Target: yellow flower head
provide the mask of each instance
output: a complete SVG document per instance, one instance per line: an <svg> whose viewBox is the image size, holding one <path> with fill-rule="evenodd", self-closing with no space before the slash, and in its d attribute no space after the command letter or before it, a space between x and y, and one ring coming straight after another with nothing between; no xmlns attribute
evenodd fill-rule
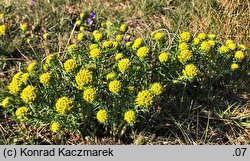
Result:
<svg viewBox="0 0 250 161"><path fill-rule="evenodd" d="M73 108L73 104L74 104L73 100L65 96L60 98L59 98L56 103L56 110L59 114L63 115L67 113Z"/></svg>
<svg viewBox="0 0 250 161"><path fill-rule="evenodd" d="M20 24L20 28L22 31L26 31L27 29L27 24Z"/></svg>
<svg viewBox="0 0 250 161"><path fill-rule="evenodd" d="M90 87L88 87L88 88L84 90L83 95L83 99L88 102L90 103L94 103L93 102L96 96L96 92L94 88Z"/></svg>
<svg viewBox="0 0 250 161"><path fill-rule="evenodd" d="M207 35L204 33L199 33L197 37L201 40L207 39L206 38Z"/></svg>
<svg viewBox="0 0 250 161"><path fill-rule="evenodd" d="M76 51L77 45L78 44L72 44L67 47L68 51L70 54L74 52L75 49Z"/></svg>
<svg viewBox="0 0 250 161"><path fill-rule="evenodd" d="M28 87L25 87L21 93L21 97L23 101L29 104L31 104L37 97L37 91L38 91L34 86L30 85L26 86Z"/></svg>
<svg viewBox="0 0 250 161"><path fill-rule="evenodd" d="M98 48L98 44L90 44L89 47L90 50L97 48Z"/></svg>
<svg viewBox="0 0 250 161"><path fill-rule="evenodd" d="M185 70L184 68L182 72L184 76L185 77L189 79L192 79L198 74L198 70L196 66L193 64L189 64L185 66Z"/></svg>
<svg viewBox="0 0 250 161"><path fill-rule="evenodd" d="M164 36L164 32L156 32L154 35L154 39L157 41L161 40Z"/></svg>
<svg viewBox="0 0 250 161"><path fill-rule="evenodd" d="M143 39L141 38L137 38L136 40L135 38L133 45L132 44L132 49L135 50L139 48L143 41Z"/></svg>
<svg viewBox="0 0 250 161"><path fill-rule="evenodd" d="M247 49L245 45L241 44L240 43L239 47L242 51L246 51L246 49Z"/></svg>
<svg viewBox="0 0 250 161"><path fill-rule="evenodd" d="M77 20L76 23L77 26L80 26L81 24L81 20Z"/></svg>
<svg viewBox="0 0 250 161"><path fill-rule="evenodd" d="M189 49L189 47L187 43L183 42L184 43L180 43L178 47L180 51L187 50Z"/></svg>
<svg viewBox="0 0 250 161"><path fill-rule="evenodd" d="M236 44L234 43L231 43L227 44L227 46L230 50L234 51L236 48Z"/></svg>
<svg viewBox="0 0 250 161"><path fill-rule="evenodd" d="M194 45L198 45L200 43L200 39L196 37L196 38L193 39L193 43Z"/></svg>
<svg viewBox="0 0 250 161"><path fill-rule="evenodd" d="M49 34L48 33L44 33L43 36L44 40L46 40Z"/></svg>
<svg viewBox="0 0 250 161"><path fill-rule="evenodd" d="M77 39L78 41L82 41L84 36L84 34L83 33L79 33L77 36Z"/></svg>
<svg viewBox="0 0 250 161"><path fill-rule="evenodd" d="M122 24L119 29L122 33L126 32L127 28L126 24Z"/></svg>
<svg viewBox="0 0 250 161"><path fill-rule="evenodd" d="M101 33L97 33L93 35L96 42L98 42L102 39L103 35Z"/></svg>
<svg viewBox="0 0 250 161"><path fill-rule="evenodd" d="M113 72L110 73L106 75L106 80L111 80L115 78L115 73Z"/></svg>
<svg viewBox="0 0 250 161"><path fill-rule="evenodd" d="M216 35L214 34L208 34L208 38L213 40L214 39L216 38Z"/></svg>
<svg viewBox="0 0 250 161"><path fill-rule="evenodd" d="M38 64L35 60L35 62L30 63L27 68L28 72L32 72L37 70L38 68Z"/></svg>
<svg viewBox="0 0 250 161"><path fill-rule="evenodd" d="M191 60L193 54L192 53L190 50L184 50L180 52L178 56L179 61L183 63L188 61Z"/></svg>
<svg viewBox="0 0 250 161"><path fill-rule="evenodd" d="M228 52L229 52L229 48L228 47L223 45L224 46L219 47L218 51L220 52L218 53L224 54Z"/></svg>
<svg viewBox="0 0 250 161"><path fill-rule="evenodd" d="M0 13L0 19L3 19L4 18L4 14L2 13Z"/></svg>
<svg viewBox="0 0 250 161"><path fill-rule="evenodd" d="M2 106L5 107L9 106L10 102L10 97L6 97L6 98L2 100Z"/></svg>
<svg viewBox="0 0 250 161"><path fill-rule="evenodd" d="M239 67L239 65L235 63L231 64L231 70L234 71L238 69Z"/></svg>
<svg viewBox="0 0 250 161"><path fill-rule="evenodd" d="M101 49L97 48L95 48L91 50L90 53L90 57L93 59L97 59L101 57Z"/></svg>
<svg viewBox="0 0 250 161"><path fill-rule="evenodd" d="M104 41L102 44L102 48L111 48L113 46L113 42L111 41Z"/></svg>
<svg viewBox="0 0 250 161"><path fill-rule="evenodd" d="M146 57L147 57L147 56L149 52L149 48L145 46L141 47L137 50L137 53L136 53L138 57L142 60Z"/></svg>
<svg viewBox="0 0 250 161"><path fill-rule="evenodd" d="M84 27L82 25L80 28L80 31L83 31L84 29Z"/></svg>
<svg viewBox="0 0 250 161"><path fill-rule="evenodd" d="M158 58L161 63L165 63L168 59L169 57L168 53L165 52L161 53L158 57Z"/></svg>
<svg viewBox="0 0 250 161"><path fill-rule="evenodd" d="M96 115L97 120L101 123L105 123L107 121L108 117L108 112L104 109L102 109L98 111Z"/></svg>
<svg viewBox="0 0 250 161"><path fill-rule="evenodd" d="M30 74L28 73L23 73L20 78L20 81L23 83L27 83L28 79L29 81Z"/></svg>
<svg viewBox="0 0 250 161"><path fill-rule="evenodd" d="M82 19L84 17L84 13L80 13L80 18Z"/></svg>
<svg viewBox="0 0 250 161"><path fill-rule="evenodd" d="M135 122L136 118L136 112L132 110L129 110L125 112L124 116L124 120L129 124L133 124Z"/></svg>
<svg viewBox="0 0 250 161"><path fill-rule="evenodd" d="M136 100L135 100L137 105L147 108L152 105L153 101L153 97L151 93L147 90L142 90L144 91L140 91L137 96Z"/></svg>
<svg viewBox="0 0 250 161"><path fill-rule="evenodd" d="M118 68L121 73L123 73L128 70L131 65L131 63L129 59L125 58L120 60L119 60L118 64Z"/></svg>
<svg viewBox="0 0 250 161"><path fill-rule="evenodd" d="M7 34L6 33L6 29L7 29L6 25L0 25L0 36Z"/></svg>
<svg viewBox="0 0 250 161"><path fill-rule="evenodd" d="M123 58L123 54L122 53L118 53L117 55L116 53L115 59L118 60L122 59Z"/></svg>
<svg viewBox="0 0 250 161"><path fill-rule="evenodd" d="M150 88L150 90L153 94L157 96L161 94L163 92L163 88L161 84L157 82L158 83L153 83Z"/></svg>
<svg viewBox="0 0 250 161"><path fill-rule="evenodd" d="M114 41L113 43L112 41L112 47L115 49L117 49L118 45L118 42Z"/></svg>
<svg viewBox="0 0 250 161"><path fill-rule="evenodd" d="M21 121L25 120L26 118L27 120L27 116L29 109L28 108L23 106L24 107L20 107L16 110L15 114L18 120L19 119Z"/></svg>
<svg viewBox="0 0 250 161"><path fill-rule="evenodd" d="M65 71L68 72L74 71L77 67L78 65L75 59L69 59L65 61L64 66Z"/></svg>
<svg viewBox="0 0 250 161"><path fill-rule="evenodd" d="M41 83L45 86L47 86L51 78L52 73L51 72L47 72L41 75L40 76L39 78L40 82Z"/></svg>
<svg viewBox="0 0 250 161"><path fill-rule="evenodd" d="M19 80L12 80L8 86L8 89L10 93L14 95L18 95L21 90L22 84L23 83Z"/></svg>
<svg viewBox="0 0 250 161"><path fill-rule="evenodd" d="M180 34L180 41L183 42L189 42L191 38L191 36L190 32L184 32Z"/></svg>
<svg viewBox="0 0 250 161"><path fill-rule="evenodd" d="M109 91L115 94L119 93L121 89L122 85L122 83L121 82L117 80L114 80L110 82L109 85Z"/></svg>
<svg viewBox="0 0 250 161"><path fill-rule="evenodd" d="M122 41L123 37L122 35L117 35L116 38L117 43L118 42Z"/></svg>
<svg viewBox="0 0 250 161"><path fill-rule="evenodd" d="M208 53L211 49L212 46L211 45L208 41L203 41L200 46L200 50L203 52Z"/></svg>
<svg viewBox="0 0 250 161"><path fill-rule="evenodd" d="M240 60L244 59L245 56L243 52L239 50L239 51L236 52L234 56L234 58L238 59L236 60Z"/></svg>
<svg viewBox="0 0 250 161"><path fill-rule="evenodd" d="M60 123L58 122L54 122L50 125L52 126L50 127L52 132L55 133L57 133L60 129Z"/></svg>
<svg viewBox="0 0 250 161"><path fill-rule="evenodd" d="M228 45L235 42L232 41L234 40L229 39L227 40L226 41L226 45Z"/></svg>
<svg viewBox="0 0 250 161"><path fill-rule="evenodd" d="M75 77L75 79L79 89L83 89L83 86L88 84L91 83L93 78L92 73L90 70L86 69L83 69L79 71Z"/></svg>

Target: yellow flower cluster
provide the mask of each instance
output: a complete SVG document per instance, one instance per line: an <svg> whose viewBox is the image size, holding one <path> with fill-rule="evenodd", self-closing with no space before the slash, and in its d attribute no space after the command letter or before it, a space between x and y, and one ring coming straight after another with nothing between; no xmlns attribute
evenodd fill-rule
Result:
<svg viewBox="0 0 250 161"><path fill-rule="evenodd" d="M247 49L245 45L241 44L240 43L239 47L242 51L246 51L246 49Z"/></svg>
<svg viewBox="0 0 250 161"><path fill-rule="evenodd" d="M126 24L122 24L119 29L122 33L126 32L127 28Z"/></svg>
<svg viewBox="0 0 250 161"><path fill-rule="evenodd" d="M27 29L27 24L23 23L25 24L20 24L20 28L22 31L26 31Z"/></svg>
<svg viewBox="0 0 250 161"><path fill-rule="evenodd" d="M180 52L178 56L179 61L183 63L187 62L187 61L191 60L193 54L192 53L190 50L184 50Z"/></svg>
<svg viewBox="0 0 250 161"><path fill-rule="evenodd" d="M189 42L191 38L191 36L190 32L184 32L180 34L180 41L183 42Z"/></svg>
<svg viewBox="0 0 250 161"><path fill-rule="evenodd" d="M149 48L145 46L141 47L137 50L137 53L136 53L138 57L142 60L146 57L147 57L149 52Z"/></svg>
<svg viewBox="0 0 250 161"><path fill-rule="evenodd" d="M96 115L97 120L101 123L105 123L106 122L108 117L108 112L104 109L102 109L98 111Z"/></svg>
<svg viewBox="0 0 250 161"><path fill-rule="evenodd" d="M239 67L239 65L235 63L231 64L231 70L234 71L238 69Z"/></svg>
<svg viewBox="0 0 250 161"><path fill-rule="evenodd" d="M97 59L101 57L101 50L99 48L95 48L91 50L90 53L90 57L93 59Z"/></svg>
<svg viewBox="0 0 250 161"><path fill-rule="evenodd" d="M243 52L242 51L238 51L236 52L235 53L234 58L238 60L241 60L245 58L245 56Z"/></svg>
<svg viewBox="0 0 250 161"><path fill-rule="evenodd" d="M129 59L125 58L120 60L119 60L118 64L118 68L121 73L123 73L128 70L131 65L131 63Z"/></svg>
<svg viewBox="0 0 250 161"><path fill-rule="evenodd" d="M5 107L9 106L10 102L10 97L6 97L6 98L2 100L2 106Z"/></svg>
<svg viewBox="0 0 250 161"><path fill-rule="evenodd" d="M216 38L216 35L214 34L208 34L208 38L213 40L214 39Z"/></svg>
<svg viewBox="0 0 250 161"><path fill-rule="evenodd" d="M201 40L207 39L206 38L207 35L204 33L199 33L197 37Z"/></svg>
<svg viewBox="0 0 250 161"><path fill-rule="evenodd" d="M75 79L79 89L83 89L83 86L88 84L91 83L93 78L92 73L90 70L86 69L83 69L79 71L75 77Z"/></svg>
<svg viewBox="0 0 250 161"><path fill-rule="evenodd" d="M97 32L96 32L94 33L93 34L94 38L96 42L98 42L102 39L103 35L101 33Z"/></svg>
<svg viewBox="0 0 250 161"><path fill-rule="evenodd" d="M163 88L161 84L157 82L155 83L153 83L150 88L150 90L152 94L157 96L161 94L163 92Z"/></svg>
<svg viewBox="0 0 250 161"><path fill-rule="evenodd" d="M50 125L52 126L50 127L52 132L55 133L57 133L60 129L60 123L58 122L54 122Z"/></svg>
<svg viewBox="0 0 250 161"><path fill-rule="evenodd" d="M125 112L124 116L124 120L129 124L133 124L135 122L136 118L136 112L132 110L129 110Z"/></svg>
<svg viewBox="0 0 250 161"><path fill-rule="evenodd" d="M45 86L47 86L51 78L52 74L51 72L45 72L47 73L43 73L42 76L41 74L39 78L40 82L41 83Z"/></svg>
<svg viewBox="0 0 250 161"><path fill-rule="evenodd" d="M18 120L19 119L21 121L25 120L26 118L27 120L27 116L29 109L27 107L23 106L24 107L20 107L16 110L15 114Z"/></svg>
<svg viewBox="0 0 250 161"><path fill-rule="evenodd" d="M141 45L143 40L142 38L138 38L136 39L135 40L133 44L132 47L133 51L134 50L138 49Z"/></svg>
<svg viewBox="0 0 250 161"><path fill-rule="evenodd" d="M70 59L66 60L64 64L64 68L66 72L71 72L75 70L78 66L77 61L74 59Z"/></svg>
<svg viewBox="0 0 250 161"><path fill-rule="evenodd" d="M77 44L72 44L68 46L67 49L70 54L71 54L76 50L77 46Z"/></svg>
<svg viewBox="0 0 250 161"><path fill-rule="evenodd" d="M121 89L122 85L122 83L118 80L114 80L110 82L109 85L109 91L115 94L119 93Z"/></svg>
<svg viewBox="0 0 250 161"><path fill-rule="evenodd" d="M6 34L6 29L7 29L6 25L0 25L0 36L2 36Z"/></svg>
<svg viewBox="0 0 250 161"><path fill-rule="evenodd" d="M187 43L183 42L181 43L180 43L178 47L180 51L187 50L189 50L189 47Z"/></svg>
<svg viewBox="0 0 250 161"><path fill-rule="evenodd" d="M27 71L30 72L36 71L38 68L38 64L35 60L34 62L30 63L27 68Z"/></svg>
<svg viewBox="0 0 250 161"><path fill-rule="evenodd" d="M23 101L29 104L30 104L37 98L37 94L38 90L33 86L31 85L27 85L29 86L25 87L21 93L21 97Z"/></svg>
<svg viewBox="0 0 250 161"><path fill-rule="evenodd" d="M123 58L123 54L121 53L119 53L115 55L115 59L118 60L122 59Z"/></svg>
<svg viewBox="0 0 250 161"><path fill-rule="evenodd" d="M212 45L207 41L203 41L200 46L200 50L205 53L208 53L211 49Z"/></svg>
<svg viewBox="0 0 250 161"><path fill-rule="evenodd" d="M90 44L89 47L90 50L92 50L96 48L98 48L98 44Z"/></svg>
<svg viewBox="0 0 250 161"><path fill-rule="evenodd" d="M83 33L79 33L77 36L77 39L78 41L82 41L84 36L84 34Z"/></svg>
<svg viewBox="0 0 250 161"><path fill-rule="evenodd" d="M115 73L113 72L110 73L106 75L106 80L111 80L115 78Z"/></svg>
<svg viewBox="0 0 250 161"><path fill-rule="evenodd" d="M88 102L90 103L94 103L93 102L96 96L96 92L94 88L90 87L88 87L88 88L84 90L83 95L83 99Z"/></svg>
<svg viewBox="0 0 250 161"><path fill-rule="evenodd" d="M223 46L219 47L218 51L220 52L218 53L224 54L228 52L229 52L229 48L227 46L221 45Z"/></svg>
<svg viewBox="0 0 250 161"><path fill-rule="evenodd" d="M198 68L193 64L189 64L185 66L185 70L184 68L182 72L184 76L184 77L188 79L193 79L198 73Z"/></svg>
<svg viewBox="0 0 250 161"><path fill-rule="evenodd" d="M49 34L48 33L44 33L43 36L44 40L46 40L47 39Z"/></svg>
<svg viewBox="0 0 250 161"><path fill-rule="evenodd" d="M8 89L10 93L14 95L18 95L20 91L23 84L22 80L21 82L21 77L23 73L21 72L16 73L13 77L12 80L8 86Z"/></svg>
<svg viewBox="0 0 250 161"><path fill-rule="evenodd" d="M45 61L45 64L43 66L44 71L48 71L49 67L51 67L52 64L55 59L56 56L55 55L51 55L47 57Z"/></svg>
<svg viewBox="0 0 250 161"><path fill-rule="evenodd" d="M117 35L116 37L116 41L120 42L121 40L122 42L123 36L121 35Z"/></svg>
<svg viewBox="0 0 250 161"><path fill-rule="evenodd" d="M23 73L20 78L20 81L23 83L27 83L28 79L29 81L30 75L29 73Z"/></svg>
<svg viewBox="0 0 250 161"><path fill-rule="evenodd" d="M161 53L158 57L158 58L161 63L165 63L168 59L169 57L168 53L165 52Z"/></svg>
<svg viewBox="0 0 250 161"><path fill-rule="evenodd" d="M196 37L196 38L193 39L193 43L194 45L198 45L200 43L200 39Z"/></svg>
<svg viewBox="0 0 250 161"><path fill-rule="evenodd" d="M164 32L156 32L154 35L154 39L157 41L161 40L164 36Z"/></svg>
<svg viewBox="0 0 250 161"><path fill-rule="evenodd" d="M81 24L81 20L77 20L76 23L77 26L80 26Z"/></svg>
<svg viewBox="0 0 250 161"><path fill-rule="evenodd" d="M137 96L135 102L136 100L136 104L143 107L147 108L152 105L153 101L153 97L151 93L147 90L142 90L144 91L140 91Z"/></svg>
<svg viewBox="0 0 250 161"><path fill-rule="evenodd" d="M73 107L73 102L74 104L73 100L65 96L60 98L59 98L56 103L56 110L59 114L63 115L68 113Z"/></svg>

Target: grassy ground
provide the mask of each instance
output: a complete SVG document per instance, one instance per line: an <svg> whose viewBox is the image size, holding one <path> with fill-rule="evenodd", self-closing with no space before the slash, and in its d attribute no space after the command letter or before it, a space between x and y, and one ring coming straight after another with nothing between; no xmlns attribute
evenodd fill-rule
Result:
<svg viewBox="0 0 250 161"><path fill-rule="evenodd" d="M195 34L199 32L209 32L217 34L220 39L231 39L246 44L249 49L250 39L250 2L243 0L136 0L102 0L98 1L86 0L82 2L75 0L70 2L66 1L50 0L39 3L39 5L34 7L30 1L25 0L21 3L15 4L15 2L5 0L5 6L10 5L15 6L13 12L20 15L20 20L24 17L33 17L33 28L38 27L36 21L43 21L41 28L46 29L50 28L50 32L59 31L54 40L55 48L45 50L45 55L50 53L57 52L66 43L68 35L65 35L65 31L60 27L62 18L66 16L72 17L80 12L82 8L87 8L96 12L100 20L123 21L134 30L141 34L150 33L155 30L163 28L169 31L171 36L184 31L189 31ZM149 122L146 126L142 127L131 136L126 136L125 139L118 140L110 137L104 138L97 138L95 135L84 138L77 136L64 135L65 144L120 144L124 143L133 144L250 144L250 98L249 75L243 78L238 82L230 82L242 87L235 92L233 85L222 89L219 88L202 92L197 91L187 90L185 94L189 96L183 103L185 107L190 110L188 114L175 115L172 111L165 110L163 103L159 115L152 116ZM0 139L0 144L8 144L22 142L26 143L47 144L54 142L48 139L49 135L43 127L33 130L28 127L18 126L12 126L12 123L2 115L0 130L1 134ZM0 65L4 65L4 70L0 70L1 80L6 83L8 74L13 73L14 67L25 64L28 60L22 55L18 54L13 56L12 52L17 52L15 47L5 59L12 58L9 60L2 61ZM24 51L24 49L20 49L22 53L30 59L36 59L37 56ZM172 108L179 108L180 102L172 98ZM27 132L22 134L23 138L15 138L15 135L25 128ZM18 61L10 60L16 57ZM0 99L2 99L1 90Z"/></svg>

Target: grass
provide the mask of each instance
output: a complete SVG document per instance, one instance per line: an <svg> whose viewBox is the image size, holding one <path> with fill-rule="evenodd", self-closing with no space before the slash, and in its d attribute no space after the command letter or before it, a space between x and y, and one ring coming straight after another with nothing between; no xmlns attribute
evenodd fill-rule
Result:
<svg viewBox="0 0 250 161"><path fill-rule="evenodd" d="M13 14L21 15L20 20L24 17L30 18L34 32L38 29L48 29L52 33L56 31L58 35L53 35L52 47L45 46L44 50L41 45L33 43L30 47L22 48L22 44L17 44L11 47L7 55L0 59L0 63L1 67L0 72L1 77L0 92L0 101L3 97L3 83L8 82L8 76L15 72L15 67L22 66L32 59L41 59L42 56L61 51L69 39L68 31L64 30L64 26L68 25L69 19L73 17L79 13L83 7L95 11L99 16L99 20L123 21L140 34L149 33L157 29L167 29L172 36L183 31L190 31L195 34L201 31L214 33L218 35L220 39L231 39L249 45L250 41L250 2L242 0L174 0L104 0L96 1L88 0L81 2L76 0L74 1L45 1L36 6L31 5L30 1L26 0L22 3L14 4L16 3L6 0L4 3L13 7ZM150 117L150 121L146 126L138 127L139 130L134 133L121 139L111 138L113 137L98 138L94 135L84 138L77 135L64 134L62 142L58 142L58 138L54 138L49 141L50 136L43 127L38 128L34 130L24 126L14 126L7 116L0 114L1 118L0 131L0 144L33 144L52 144L56 142L60 144L164 144L250 144L250 89L248 85L250 80L248 75L236 82L230 82L240 87L236 92L234 87L230 86L225 86L221 89L219 80L217 89L208 89L201 91L196 91L192 89L187 89L184 93L188 98L181 103L177 101L176 97L180 97L182 92L177 90L175 95L168 94L167 99L171 101L172 108L164 108L164 100L161 100L163 103L159 111L155 111L156 115ZM182 106L186 108L186 113L178 113L178 109ZM43 55L36 54L34 51L45 51ZM24 137L16 138L17 134Z"/></svg>

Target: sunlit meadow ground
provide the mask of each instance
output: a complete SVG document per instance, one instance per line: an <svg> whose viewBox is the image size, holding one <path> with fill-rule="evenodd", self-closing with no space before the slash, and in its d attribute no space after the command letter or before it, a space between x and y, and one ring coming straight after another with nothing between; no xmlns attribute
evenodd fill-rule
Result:
<svg viewBox="0 0 250 161"><path fill-rule="evenodd" d="M94 11L99 17L103 21L109 20L113 22L123 22L142 36L151 32L157 29L167 29L171 35L178 34L183 31L189 31L194 34L201 32L214 33L218 36L220 40L231 39L237 42L244 43L248 48L247 53L249 53L250 43L250 2L243 0L135 0L102 0L98 1L88 0L83 1L73 0L69 2L64 0L36 0L40 3L35 4L30 0L25 0L22 2L14 2L10 0L0 0L0 4L11 7L14 16L16 14L21 22L24 18L32 17L29 25L34 29L38 28L43 31L47 28L56 29L60 29L54 37L54 41L55 51L45 47L41 51L41 44L33 45L32 48L23 46L15 39L11 42L9 53L0 53L0 74L1 78L0 87L0 101L3 97L1 94L3 84L9 81L8 79L19 67L24 65L31 59L37 59L32 51L37 50L39 54L49 55L65 46L70 33L65 33L60 27L60 19L66 16L69 18L79 14L82 8L87 8ZM120 139L109 137L99 138L93 135L88 137L83 138L77 135L65 134L59 144L250 144L250 80L248 75L243 82L239 82L239 89L233 93L229 90L234 87L230 87L219 92L214 91L217 97L208 97L211 95L206 93L207 98L199 100L190 100L192 108L200 110L194 110L192 115L178 118L174 117L173 114L166 113L156 117L152 116L151 120L146 127L139 129L128 139ZM26 143L29 144L52 144L54 139L50 140L50 135L43 128L33 129L28 127L15 125L2 115L0 113L0 144ZM226 107L224 111L217 111L213 114L205 108L210 106ZM27 131L22 134L23 138L16 138L17 133L20 133L20 129ZM42 27L38 25L42 18Z"/></svg>

